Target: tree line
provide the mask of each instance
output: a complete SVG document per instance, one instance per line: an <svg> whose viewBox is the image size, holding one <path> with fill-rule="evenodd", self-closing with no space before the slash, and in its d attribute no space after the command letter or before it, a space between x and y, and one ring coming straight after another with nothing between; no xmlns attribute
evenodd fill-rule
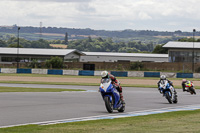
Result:
<svg viewBox="0 0 200 133"><path fill-rule="evenodd" d="M83 39L71 41L68 42L67 48L70 49L76 49L80 51L91 52L115 52L132 53L136 53L141 52L146 53L144 52L155 53L161 53L165 54L167 53L167 49L161 47L166 43L162 44L158 44L156 45L151 42L147 43L146 43L139 41L119 42L112 42L114 41L110 38L103 39L102 37L94 38L88 37L87 39ZM19 47L24 48L54 48L49 45L52 44L65 44L65 41L61 40L53 40L47 41L49 40L40 39L36 41L31 41L21 38L19 38ZM7 40L1 40L0 38L0 47L17 47L18 43L18 38L14 37L12 37ZM197 41L195 42L200 42L200 39L188 38L182 38L177 40L177 41L188 42Z"/></svg>
<svg viewBox="0 0 200 133"><path fill-rule="evenodd" d="M57 27L37 27L28 26L24 27L21 27L20 32L21 33L40 33L41 30L43 34L44 33L53 33L64 34L67 32L69 36L74 35L84 35L88 36L91 35L95 35L101 37L109 37L114 38L112 37L123 38L137 37L144 36L192 36L192 31L190 32L183 32L180 30L175 31L173 32L163 31L145 30L134 30L128 29L120 31L112 31L100 30L96 30L88 28L84 29L69 28ZM0 32L12 33L16 33L18 28L18 26L16 25L12 25L14 26L6 27L0 26ZM200 32L198 31L195 32L196 36L200 36Z"/></svg>
<svg viewBox="0 0 200 133"><path fill-rule="evenodd" d="M134 53L141 52L152 52L154 48L154 44L152 43L145 44L140 41L131 41L126 43L124 42L119 42L117 43L113 42L111 38L103 39L101 37L93 39L90 37L87 38L89 39L84 39L72 41L71 40L68 44L68 49L76 49L81 51L90 52L120 52L131 53L136 52Z"/></svg>
<svg viewBox="0 0 200 133"><path fill-rule="evenodd" d="M24 48L54 48L50 46L50 42L46 40L40 39L36 41L31 41L21 38L19 38L19 47ZM18 38L14 37L9 38L11 39L5 40L1 40L0 38L0 47L17 47L18 43Z"/></svg>
<svg viewBox="0 0 200 133"><path fill-rule="evenodd" d="M90 52L123 52L127 53L140 52L152 52L154 48L154 44L152 43L145 44L140 41L120 42L116 42L118 43L113 42L111 38L103 39L101 37L93 39L90 37L86 38L88 39L83 39L71 41L68 42L67 48L70 49L76 49L81 51ZM54 48L49 45L52 44L65 44L65 41L61 40L49 40L51 41L40 39L36 41L32 41L21 38L19 38L19 47L24 48ZM18 43L18 38L14 37L12 37L7 40L1 40L0 38L0 47L17 47Z"/></svg>

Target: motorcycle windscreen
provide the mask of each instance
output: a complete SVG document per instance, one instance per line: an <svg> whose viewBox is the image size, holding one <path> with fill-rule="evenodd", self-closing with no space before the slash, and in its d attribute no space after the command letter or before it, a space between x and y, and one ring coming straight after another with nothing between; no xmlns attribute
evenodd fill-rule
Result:
<svg viewBox="0 0 200 133"><path fill-rule="evenodd" d="M107 91L111 89L109 88L112 88L111 80L108 78L104 79L102 79L101 82L100 88L102 89L106 92Z"/></svg>

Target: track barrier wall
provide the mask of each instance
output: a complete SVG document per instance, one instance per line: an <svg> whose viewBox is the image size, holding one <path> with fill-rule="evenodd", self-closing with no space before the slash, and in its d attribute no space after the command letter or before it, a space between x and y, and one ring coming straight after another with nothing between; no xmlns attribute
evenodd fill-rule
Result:
<svg viewBox="0 0 200 133"><path fill-rule="evenodd" d="M1 73L17 73L17 69L11 68L1 68Z"/></svg>
<svg viewBox="0 0 200 133"><path fill-rule="evenodd" d="M101 72L103 71L94 71L94 76L101 76Z"/></svg>
<svg viewBox="0 0 200 133"><path fill-rule="evenodd" d="M17 69L17 73L27 73L31 74L32 73L32 69Z"/></svg>
<svg viewBox="0 0 200 133"><path fill-rule="evenodd" d="M128 72L115 71L111 71L111 74L117 77L127 77L128 76Z"/></svg>
<svg viewBox="0 0 200 133"><path fill-rule="evenodd" d="M98 71L82 70L64 70L46 69L24 69L6 68L0 68L0 73L16 73L37 74L43 74L60 75L72 75L79 76L77 75L84 76L100 76L102 71ZM134 71L110 71L110 73L117 77L160 77L160 75L166 75L167 78L200 78L200 73L182 73L164 72L152 72Z"/></svg>
<svg viewBox="0 0 200 133"><path fill-rule="evenodd" d="M80 76L94 76L94 71L84 70L80 70L79 73Z"/></svg>
<svg viewBox="0 0 200 133"><path fill-rule="evenodd" d="M55 70L51 69L50 71L49 69L47 74L58 75L63 75L63 70Z"/></svg>
<svg viewBox="0 0 200 133"><path fill-rule="evenodd" d="M160 72L144 72L144 77L160 77Z"/></svg>
<svg viewBox="0 0 200 133"><path fill-rule="evenodd" d="M48 72L47 71L49 70L45 69L32 69L32 74L47 74Z"/></svg>
<svg viewBox="0 0 200 133"><path fill-rule="evenodd" d="M79 70L63 70L63 75L78 75L79 74Z"/></svg>
<svg viewBox="0 0 200 133"><path fill-rule="evenodd" d="M193 73L177 73L177 78L193 78Z"/></svg>

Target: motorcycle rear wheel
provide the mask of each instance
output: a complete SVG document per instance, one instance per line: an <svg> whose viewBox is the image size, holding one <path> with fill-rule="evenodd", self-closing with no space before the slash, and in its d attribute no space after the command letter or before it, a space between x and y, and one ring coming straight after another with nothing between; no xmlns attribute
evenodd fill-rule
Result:
<svg viewBox="0 0 200 133"><path fill-rule="evenodd" d="M118 112L124 112L125 110L125 105L123 105L119 110L118 108Z"/></svg>
<svg viewBox="0 0 200 133"><path fill-rule="evenodd" d="M110 99L107 95L107 97L104 97L105 105L108 112L111 113L113 112L113 106L111 101L110 103Z"/></svg>

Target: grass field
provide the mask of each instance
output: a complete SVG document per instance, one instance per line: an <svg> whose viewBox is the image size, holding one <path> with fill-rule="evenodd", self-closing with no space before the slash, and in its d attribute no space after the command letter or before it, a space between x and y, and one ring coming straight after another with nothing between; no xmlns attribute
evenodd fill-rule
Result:
<svg viewBox="0 0 200 133"><path fill-rule="evenodd" d="M43 74L15 74L17 73L13 74L0 73L0 77L3 76L20 76L35 77L58 77L63 78L67 77L74 78L96 78L100 79L102 77L98 76L83 76L67 75L59 75ZM119 79L152 79L159 80L159 77L116 77ZM200 79L196 78L189 78L189 80L194 81L200 81ZM182 80L182 78L169 78L167 79L174 80Z"/></svg>
<svg viewBox="0 0 200 133"><path fill-rule="evenodd" d="M81 122L75 122L62 124L48 125L43 126L39 125L33 125L14 127L8 128L4 128L0 129L0 133L159 133L163 132L184 133L196 133L200 132L199 123L200 125L200 110L197 110L193 111L183 111L166 113L149 115L145 116L141 116L125 118L111 119L113 120L107 119L109 120L100 120Z"/></svg>
<svg viewBox="0 0 200 133"><path fill-rule="evenodd" d="M10 83L29 84L43 84L62 85L73 85L92 86L99 86L99 81L101 77L99 76L85 76L61 75L57 75L39 74L5 74L1 73L0 76L0 83ZM123 87L140 87L157 88L157 81L160 79L156 77L116 77L120 80L118 81L132 81L128 83L122 82L121 82ZM169 78L170 80L175 82L175 88L182 88L181 85L181 78ZM30 77L37 78L44 78L47 80L41 80L37 81L31 80L33 81L25 81L21 80L17 81L16 79L26 78L24 79L26 79ZM188 80L194 81L195 87L196 89L200 89L200 79L197 79L191 78ZM9 81L4 80L4 75L5 76L9 76L9 79L12 77L16 77L12 81L8 80ZM55 81L50 81L47 79L52 79L50 78L58 79L60 80ZM145 81L141 84L138 84L137 80L143 81L143 80ZM145 82L148 81L152 81L153 84L149 84ZM84 80L87 79L87 82L79 82L83 80ZM73 82L66 81L69 80ZM95 81L93 80L96 79ZM3 80L1 80L2 78ZM131 80L132 79L134 80Z"/></svg>
<svg viewBox="0 0 200 133"><path fill-rule="evenodd" d="M50 44L50 46L58 48L61 48L66 49L67 47L67 45L61 44Z"/></svg>
<svg viewBox="0 0 200 133"><path fill-rule="evenodd" d="M3 92L55 92L70 91L84 91L86 90L74 89L66 89L52 88L32 88L18 87L0 87L0 93Z"/></svg>

